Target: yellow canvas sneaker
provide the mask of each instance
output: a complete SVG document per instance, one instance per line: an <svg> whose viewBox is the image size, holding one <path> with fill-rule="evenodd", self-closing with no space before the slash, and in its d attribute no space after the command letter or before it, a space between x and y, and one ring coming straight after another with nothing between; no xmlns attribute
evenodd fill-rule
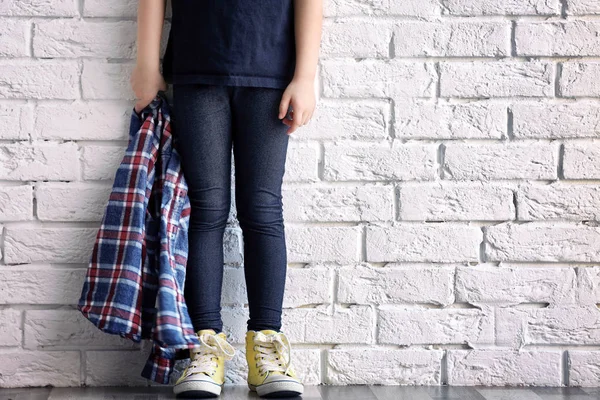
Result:
<svg viewBox="0 0 600 400"><path fill-rule="evenodd" d="M297 396L303 393L303 385L297 377L291 363L291 346L283 332L277 332L273 330L265 330L257 331L249 330L246 335L246 358L248 365L248 386L252 391L256 391L259 396L268 397L278 397Z"/></svg>
<svg viewBox="0 0 600 400"><path fill-rule="evenodd" d="M200 330L196 333L201 343L201 347L190 349L190 363L176 382L173 388L174 393L179 397L191 397L195 398L204 397L215 397L220 395L225 378L225 374L224 367L226 359L231 359L235 353L235 348L227 342L225 333L221 331L218 335L211 329Z"/></svg>

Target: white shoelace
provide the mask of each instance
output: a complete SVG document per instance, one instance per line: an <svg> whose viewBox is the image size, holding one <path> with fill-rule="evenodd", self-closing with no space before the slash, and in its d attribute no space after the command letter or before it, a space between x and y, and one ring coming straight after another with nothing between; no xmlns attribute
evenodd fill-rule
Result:
<svg viewBox="0 0 600 400"><path fill-rule="evenodd" d="M218 365L215 357L223 356L224 358L229 360L233 358L235 352L235 348L220 336L211 334L207 332L200 335L199 337L201 344L200 348L196 348L190 349L191 356L192 355L188 370L189 374L196 373L207 373L209 376Z"/></svg>
<svg viewBox="0 0 600 400"><path fill-rule="evenodd" d="M267 371L278 371L286 374L290 367L290 357L291 347L286 337L281 332L266 335L261 332L257 332L254 337L255 349L260 355L260 357L257 361L259 371L262 375Z"/></svg>

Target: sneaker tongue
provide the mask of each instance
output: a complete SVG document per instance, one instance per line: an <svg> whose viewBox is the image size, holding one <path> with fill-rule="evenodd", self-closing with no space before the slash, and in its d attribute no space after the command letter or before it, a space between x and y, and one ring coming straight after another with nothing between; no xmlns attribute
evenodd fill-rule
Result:
<svg viewBox="0 0 600 400"><path fill-rule="evenodd" d="M277 333L277 331L273 330L262 330L259 332L261 332L266 335L273 334Z"/></svg>
<svg viewBox="0 0 600 400"><path fill-rule="evenodd" d="M201 335L205 333L215 334L215 330L211 329L204 329L197 331L197 335Z"/></svg>

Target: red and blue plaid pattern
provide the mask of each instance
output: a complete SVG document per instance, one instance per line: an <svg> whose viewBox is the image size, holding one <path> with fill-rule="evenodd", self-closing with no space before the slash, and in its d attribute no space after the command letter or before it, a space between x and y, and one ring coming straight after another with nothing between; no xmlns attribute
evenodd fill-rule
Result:
<svg viewBox="0 0 600 400"><path fill-rule="evenodd" d="M143 339L153 340L152 351L141 373L142 377L167 385L176 359L189 357L189 349L201 345L193 329L183 295L188 248L188 234L190 207L186 183L171 129L169 104L161 92L140 114L132 110L128 147L116 174L109 200L97 235L78 306L79 311L100 330L139 342Z"/></svg>

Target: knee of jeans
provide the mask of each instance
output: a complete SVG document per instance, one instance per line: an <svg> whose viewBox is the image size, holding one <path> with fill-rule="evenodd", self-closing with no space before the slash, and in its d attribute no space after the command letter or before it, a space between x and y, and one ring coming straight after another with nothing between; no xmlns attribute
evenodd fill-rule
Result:
<svg viewBox="0 0 600 400"><path fill-rule="evenodd" d="M190 199L191 212L190 217L190 229L203 230L225 229L229 216L231 207L230 196L220 191L207 192L203 191L200 195L193 192L189 195Z"/></svg>
<svg viewBox="0 0 600 400"><path fill-rule="evenodd" d="M283 229L284 221L282 205L278 200L273 201L266 201L262 203L258 202L252 202L241 205L237 205L237 218L242 229L269 230L275 233L280 234Z"/></svg>

